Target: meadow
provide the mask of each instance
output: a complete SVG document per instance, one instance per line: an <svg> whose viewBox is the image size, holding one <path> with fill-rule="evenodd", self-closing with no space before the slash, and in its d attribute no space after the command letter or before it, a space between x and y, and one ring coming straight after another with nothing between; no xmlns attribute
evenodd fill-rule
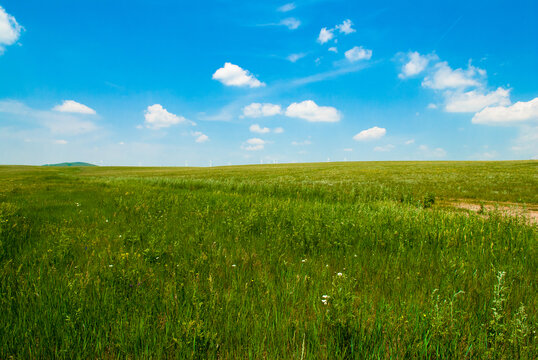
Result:
<svg viewBox="0 0 538 360"><path fill-rule="evenodd" d="M538 226L523 215L509 215L499 210L467 211L450 205L459 202L513 205L525 211L538 208L538 161L506 162L363 162L186 168L54 167L0 166L0 359L115 359L120 358L249 359L538 359L537 325L538 317Z"/></svg>

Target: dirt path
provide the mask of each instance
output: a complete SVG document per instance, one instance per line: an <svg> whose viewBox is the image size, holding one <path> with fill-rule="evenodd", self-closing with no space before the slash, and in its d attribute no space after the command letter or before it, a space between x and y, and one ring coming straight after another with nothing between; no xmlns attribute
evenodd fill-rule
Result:
<svg viewBox="0 0 538 360"><path fill-rule="evenodd" d="M521 204L513 203L485 203L481 204L473 203L463 200L454 200L445 202L444 201L443 205L456 208L468 210L487 217L489 212L495 211L499 211L505 216L512 216L517 217L522 216L528 218L531 224L538 224L538 206L532 206L522 207Z"/></svg>

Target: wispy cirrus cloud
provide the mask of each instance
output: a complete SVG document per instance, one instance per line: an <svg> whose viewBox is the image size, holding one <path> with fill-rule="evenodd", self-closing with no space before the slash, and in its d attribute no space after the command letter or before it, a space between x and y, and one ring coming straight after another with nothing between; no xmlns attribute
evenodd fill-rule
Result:
<svg viewBox="0 0 538 360"><path fill-rule="evenodd" d="M273 26L282 26L287 28L290 30L294 30L298 29L301 25L301 21L298 19L294 17L289 17L287 18L281 19L280 21L267 23L257 24L256 26L262 27Z"/></svg>
<svg viewBox="0 0 538 360"><path fill-rule="evenodd" d="M442 158L446 157L447 153L444 149L439 147L431 149L431 148L426 145L420 145L418 148L421 154L421 156L427 159L436 158Z"/></svg>
<svg viewBox="0 0 538 360"><path fill-rule="evenodd" d="M313 143L309 140L304 140L302 141L293 141L292 140L291 145L296 146L303 146L310 145Z"/></svg>
<svg viewBox="0 0 538 360"><path fill-rule="evenodd" d="M395 147L395 146L391 144L386 144L388 145L380 146L375 146L373 150L377 152L388 152L392 151Z"/></svg>
<svg viewBox="0 0 538 360"><path fill-rule="evenodd" d="M283 5L277 8L277 11L282 12L288 12L294 10L296 7L295 3L291 2Z"/></svg>
<svg viewBox="0 0 538 360"><path fill-rule="evenodd" d="M0 103L0 113L8 114L30 126L34 126L43 127L49 130L51 134L62 135L69 135L74 136L89 133L98 129L98 127L94 122L80 117L81 114L73 113L63 113L50 110L41 110L32 108L21 102L13 100L2 100Z"/></svg>
<svg viewBox="0 0 538 360"><path fill-rule="evenodd" d="M293 30L297 29L301 25L301 21L295 18L291 17L290 18L282 19L279 23L279 24L284 26L291 30Z"/></svg>
<svg viewBox="0 0 538 360"><path fill-rule="evenodd" d="M306 54L304 53L292 53L294 54L290 54L287 58L290 62L294 63L298 61L300 59L306 56Z"/></svg>
<svg viewBox="0 0 538 360"><path fill-rule="evenodd" d="M343 75L350 73L358 72L375 65L380 61L360 62L350 63L349 61L345 60L346 65L338 68L292 80L287 82L282 85L286 87L295 86L300 86L312 83L323 81L330 79L336 78Z"/></svg>

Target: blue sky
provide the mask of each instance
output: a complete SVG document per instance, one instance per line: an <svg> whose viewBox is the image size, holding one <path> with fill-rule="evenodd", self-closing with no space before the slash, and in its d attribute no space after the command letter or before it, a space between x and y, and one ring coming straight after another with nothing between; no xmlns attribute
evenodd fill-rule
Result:
<svg viewBox="0 0 538 360"><path fill-rule="evenodd" d="M200 166L236 164L360 160L493 160L538 158L538 3L534 1L333 1L309 0L289 2L253 1L75 1L0 0L0 164L39 164L69 161L85 161L103 165L141 165Z"/></svg>

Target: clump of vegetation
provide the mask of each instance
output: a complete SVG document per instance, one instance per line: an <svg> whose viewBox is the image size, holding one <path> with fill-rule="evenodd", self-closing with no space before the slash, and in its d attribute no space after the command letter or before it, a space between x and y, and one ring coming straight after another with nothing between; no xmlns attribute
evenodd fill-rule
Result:
<svg viewBox="0 0 538 360"><path fill-rule="evenodd" d="M435 195L432 193L427 193L424 197L422 203L423 208L430 208L434 205L435 201Z"/></svg>
<svg viewBox="0 0 538 360"><path fill-rule="evenodd" d="M537 162L477 163L420 163L313 164L195 169L0 167L0 358L122 358L241 359L245 358L298 359L397 359L447 358L534 359L538 357L536 336L538 247L536 226L509 216L474 216L442 207L425 211L426 195L436 193L430 206L438 199L472 198L493 201L522 199L529 204L537 204ZM483 178L494 179L486 185Z"/></svg>

